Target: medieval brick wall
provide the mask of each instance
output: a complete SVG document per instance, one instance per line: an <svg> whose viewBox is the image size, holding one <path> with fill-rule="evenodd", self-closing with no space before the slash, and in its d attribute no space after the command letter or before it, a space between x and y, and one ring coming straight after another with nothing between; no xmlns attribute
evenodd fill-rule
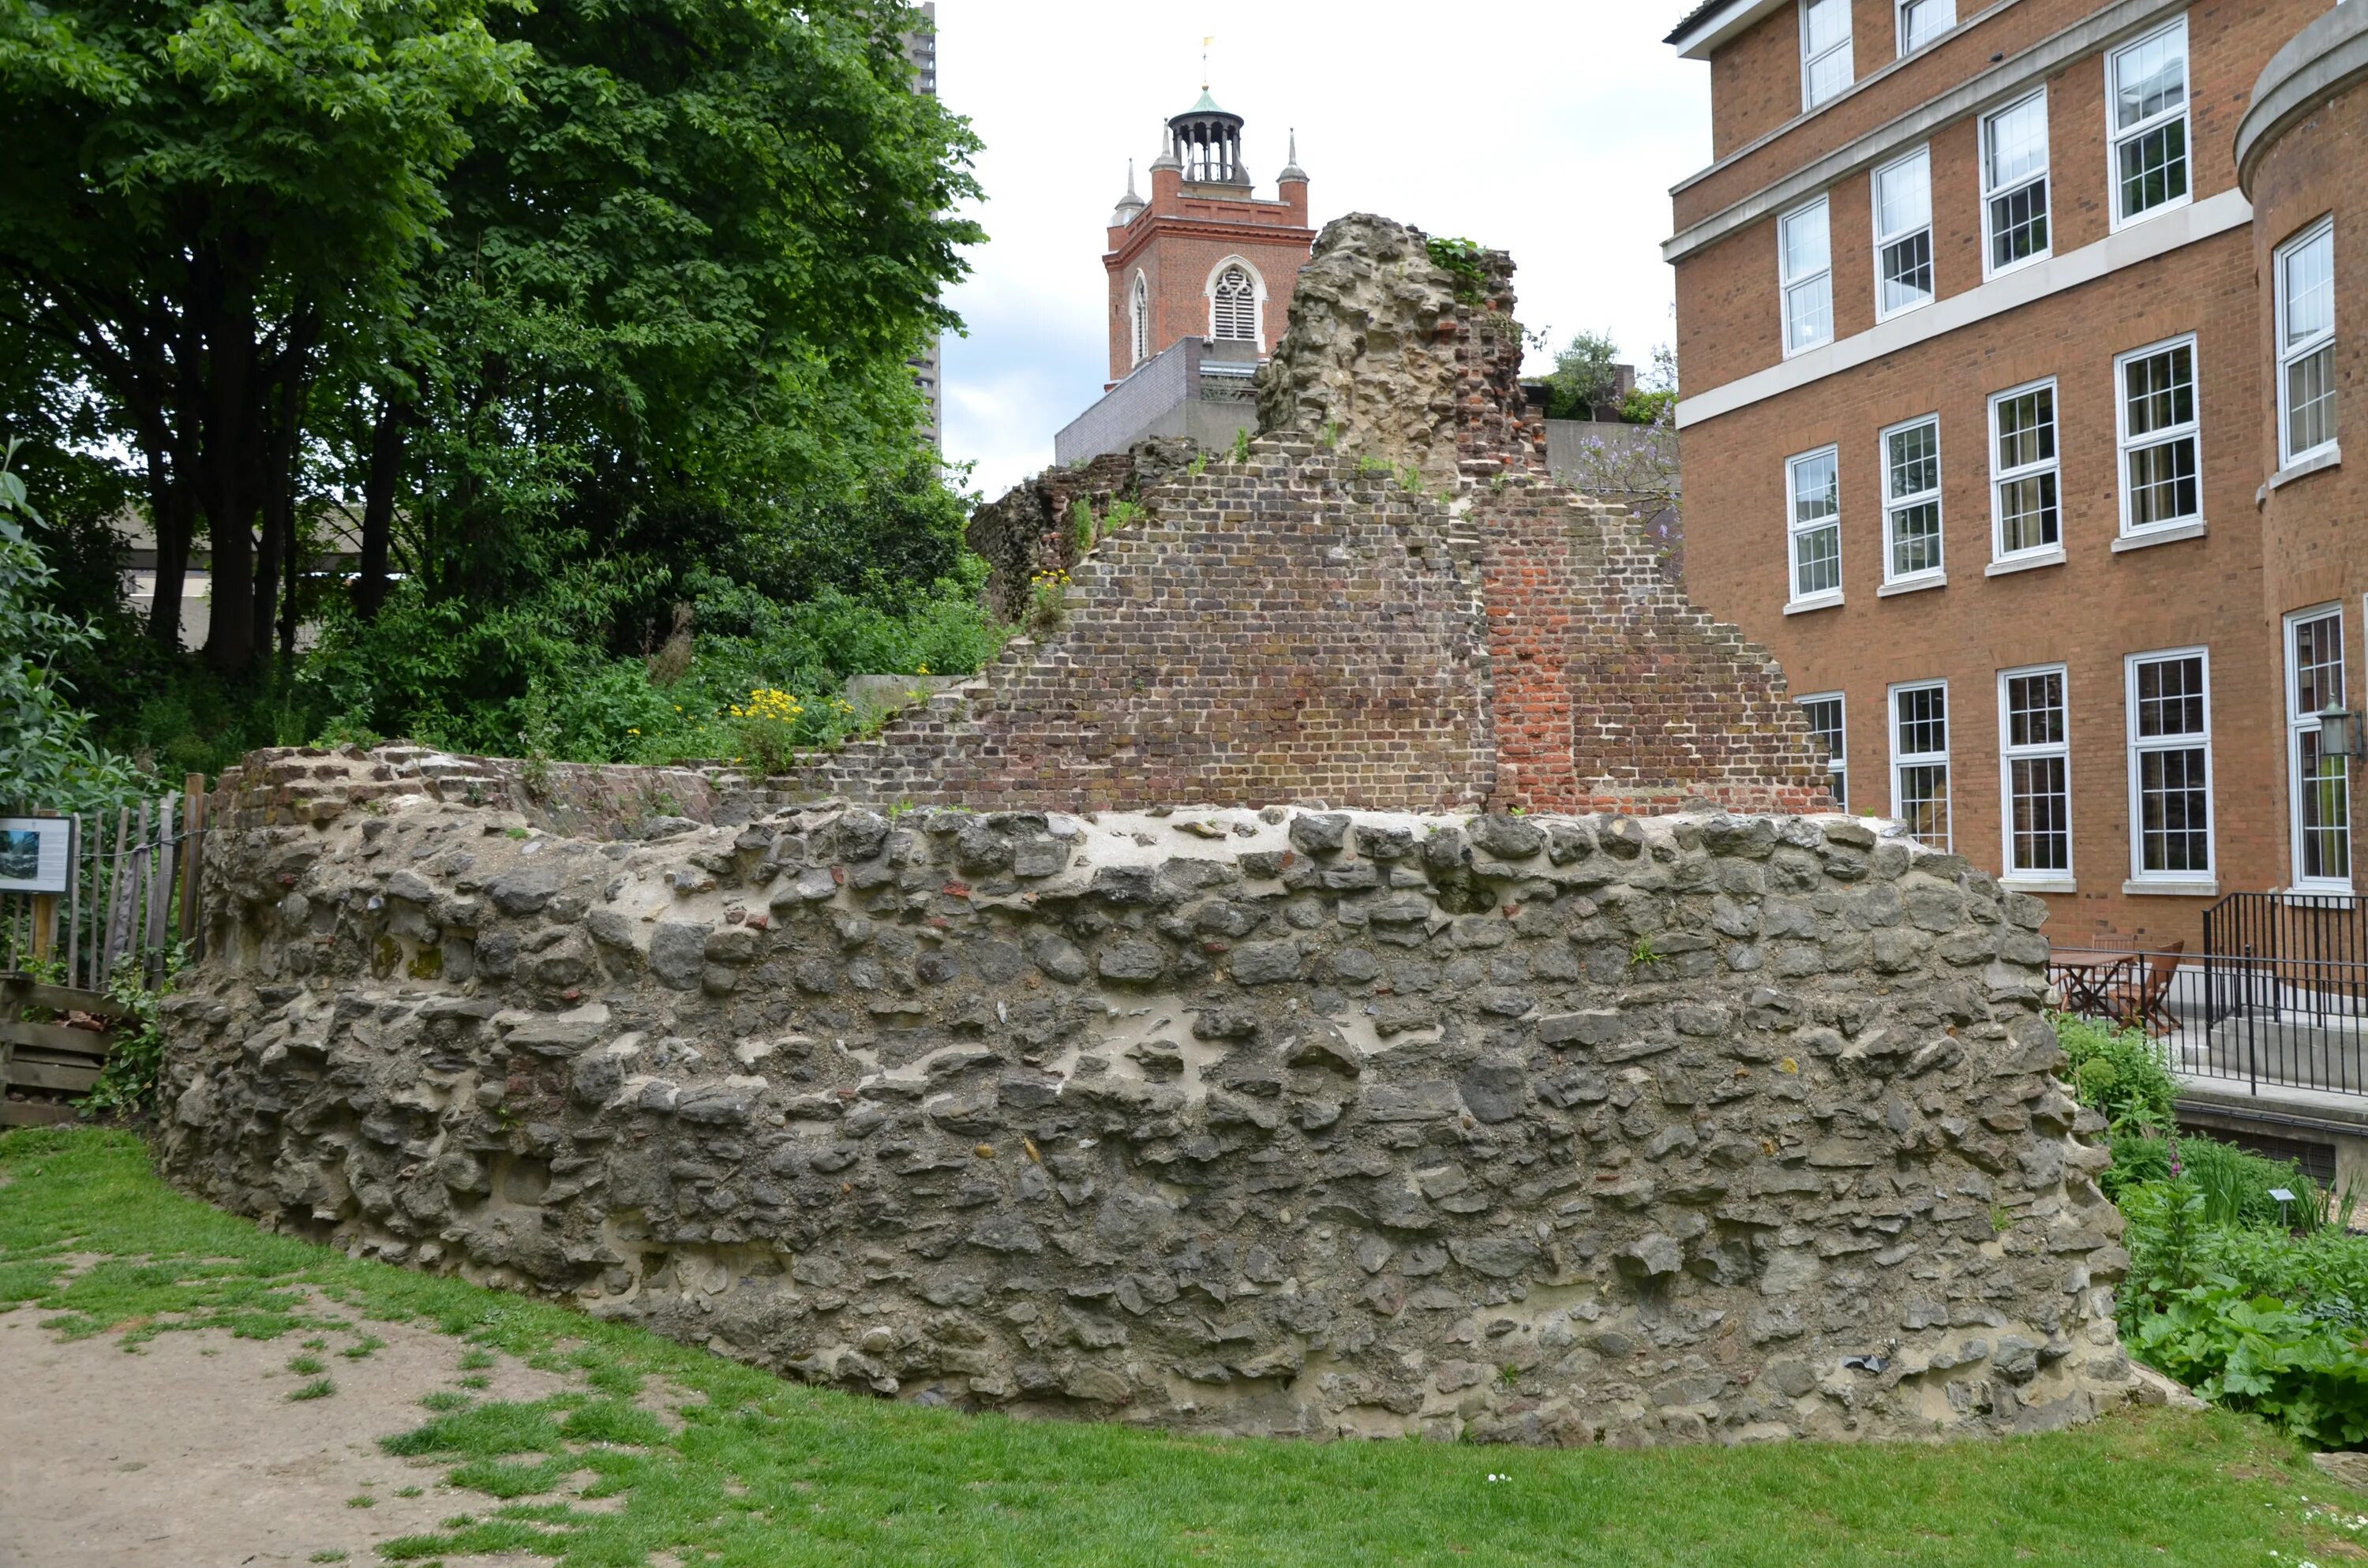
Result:
<svg viewBox="0 0 2368 1568"><path fill-rule="evenodd" d="M1623 510L1578 496L1548 477L1542 425L1522 398L1511 258L1486 252L1461 274L1435 265L1422 232L1367 213L1328 226L1300 281L1291 333L1258 378L1262 434L1247 462L1204 461L1197 473L1151 451L1045 475L985 511L973 535L1006 584L997 609L1017 618L1019 567L1071 564L1070 507L1136 487L1148 518L1076 562L1066 621L1042 642L1017 641L985 676L814 768L803 784L859 798L1021 808L1306 800L1385 810L1482 801L1533 809L1668 812L1693 803L1792 812L1828 807L1824 770L1771 658L1691 606L1660 572L1651 542Z"/></svg>
<svg viewBox="0 0 2368 1568"><path fill-rule="evenodd" d="M1472 520L1485 542L1483 585L1488 628L1497 766L1491 802L1498 808L1652 814L1711 801L1736 810L1795 812L1831 809L1823 762L1814 757L1777 664L1767 652L1695 607L1665 576L1652 543L1630 514L1524 472L1481 493Z"/></svg>
<svg viewBox="0 0 2368 1568"><path fill-rule="evenodd" d="M1189 801L1235 803L1314 799L1357 806L1420 808L1478 802L1489 794L1490 758L1486 637L1479 611L1478 545L1446 504L1390 472L1304 445L1269 438L1244 462L1211 461L1144 494L1145 518L1108 537L1076 569L1063 623L1042 642L1016 638L982 680L946 694L820 764L803 780L814 790L879 801L1076 809Z"/></svg>
<svg viewBox="0 0 2368 1568"><path fill-rule="evenodd" d="M1196 453L1192 442L1180 437L1155 437L1126 452L1102 454L1081 467L1052 467L1016 486L999 499L977 507L965 531L966 543L990 566L984 597L990 610L1006 622L1019 622L1028 612L1031 580L1040 573L1073 569L1085 551L1079 548L1079 505L1098 519L1106 517L1115 500L1138 500L1143 491L1183 472Z"/></svg>

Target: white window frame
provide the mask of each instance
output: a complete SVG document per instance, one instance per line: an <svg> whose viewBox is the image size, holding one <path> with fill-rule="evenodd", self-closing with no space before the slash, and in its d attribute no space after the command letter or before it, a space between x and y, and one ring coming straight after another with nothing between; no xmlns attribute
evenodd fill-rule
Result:
<svg viewBox="0 0 2368 1568"><path fill-rule="evenodd" d="M1870 217L1873 232L1873 264L1876 318L1879 323L1930 305L1937 296L1935 242L1932 211L1930 148L1928 144L1873 171L1869 183ZM1913 226L1888 233L1883 229L1882 183L1884 176L1911 164L1921 164L1924 173L1926 219L1919 228L1925 237L1925 267L1933 282L1921 298L1886 310L1884 303L1884 254L1886 246L1910 239L1920 230Z"/></svg>
<svg viewBox="0 0 2368 1568"><path fill-rule="evenodd" d="M1842 95L1855 81L1853 49L1853 0L1799 0L1797 12L1801 58L1803 113L1807 113ZM1830 4L1838 9L1843 23L1841 37L1825 49L1812 55L1809 14L1817 4ZM1838 55L1843 58L1846 73L1841 82L1822 98L1815 95L1812 84L1816 65Z"/></svg>
<svg viewBox="0 0 2368 1568"><path fill-rule="evenodd" d="M2001 865L2005 868L2002 879L2017 888L2069 892L2075 887L2075 835L2072 820L2071 719L2068 669L2062 662L2001 669L1998 674L1998 703L2001 800ZM2027 868L2018 865L2013 765L2018 761L2047 760L2061 760L2064 775L2064 831L2066 865L2061 868ZM2058 741L2018 744L2013 741L2010 682L2051 676L2057 677L2064 732Z"/></svg>
<svg viewBox="0 0 2368 1568"><path fill-rule="evenodd" d="M2061 470L2061 398L2056 378L2050 376L1990 394L1987 406L1992 553L1993 565L2009 566L2023 562L2035 563L2063 558L2064 506ZM2052 474L2055 480L2055 540L2009 551L2005 549L2003 492L2009 483ZM2009 469L2002 464L2002 436L1998 414L2003 403L2044 390L2051 395L2050 425L2052 455Z"/></svg>
<svg viewBox="0 0 2368 1568"><path fill-rule="evenodd" d="M2339 601L2291 612L2283 616L2281 644L2287 736L2289 852L2293 892L2351 893L2354 886L2351 870L2353 848L2350 820L2349 763L2340 777L2343 800L2346 874L2340 878L2305 874L2302 748L2305 736L2317 734L2321 728L2316 710L2302 710L2296 668L2295 633L2302 626L2330 618L2336 619L2336 675L2343 689L2339 699L2348 703L2350 684L2342 604Z"/></svg>
<svg viewBox="0 0 2368 1568"><path fill-rule="evenodd" d="M2337 332L2333 275L2332 214L2318 220L2275 250L2273 257L2274 326L2276 348L2276 396L2281 468L2290 468L2303 460L2340 450L2334 419L2330 417L2328 437L2325 441L2299 450L2292 446L2293 413L2289 401L2289 369L2295 362L2313 357L2334 343ZM2328 326L2299 345L2288 345L2287 319L2291 300L2286 282L2287 261L2293 254L2323 239L2328 242L2329 257L2329 306Z"/></svg>
<svg viewBox="0 0 2368 1568"><path fill-rule="evenodd" d="M2126 887L2129 891L2206 894L2217 892L2217 806L2212 739L2212 682L2208 649L2201 645L2133 653L2124 657L2124 697L2130 878ZM2139 758L2149 752L2200 749L2203 755L2205 813L2204 845L2207 866L2202 869L2149 871L2144 869L2144 820ZM2138 671L2146 665L2191 658L2200 661L2203 721L2201 733L2165 737L2139 736Z"/></svg>
<svg viewBox="0 0 2368 1568"><path fill-rule="evenodd" d="M2192 94L2192 60L2187 45L2185 15L2169 24L2109 51L2105 57L2105 98L2108 208L2111 233L2192 203L2195 178L2193 129L2190 114ZM2119 152L2123 143L2147 135L2175 120L2182 122L2187 186L2180 195L2135 213L2123 212ZM2173 33L2178 34L2182 62L2182 87L2180 107L2175 110L2164 110L2128 128L2117 127L2120 64L2123 59L2138 49Z"/></svg>
<svg viewBox="0 0 2368 1568"><path fill-rule="evenodd" d="M1892 817L1904 823L1908 819L1901 778L1906 768L1939 767L1946 800L1943 841L1934 847L1953 850L1954 807L1953 773L1950 762L1953 710L1946 679L1898 682L1888 687L1885 705L1886 742L1891 759ZM1943 748L1938 752L1907 753L1901 750L1900 699L1904 694L1936 690L1941 693Z"/></svg>
<svg viewBox="0 0 2368 1568"><path fill-rule="evenodd" d="M1878 461L1883 496L1883 549L1884 585L1888 588L1942 585L1946 583L1945 514L1941 479L1942 467L1938 413L1903 420L1878 432ZM1895 517L1898 511L1928 503L1934 506L1940 559L1933 566L1905 574L1896 573ZM1931 490L1902 496L1893 490L1894 471L1890 448L1892 437L1928 424L1933 430L1935 483Z"/></svg>
<svg viewBox="0 0 2368 1568"><path fill-rule="evenodd" d="M1138 269L1128 296L1129 327L1133 348L1133 364L1139 366L1149 357L1149 346L1151 337L1147 285L1144 274Z"/></svg>
<svg viewBox="0 0 2368 1568"><path fill-rule="evenodd" d="M1835 338L1830 209L1827 196L1822 193L1811 200L1803 203L1779 217L1777 232L1781 325L1784 358L1789 358L1831 344ZM1796 278L1790 273L1790 248L1786 238L1793 222L1807 218L1814 210L1826 234L1826 264ZM1795 289L1821 281L1825 292L1824 325L1821 336L1796 345L1793 295Z"/></svg>
<svg viewBox="0 0 2368 1568"><path fill-rule="evenodd" d="M1785 539L1788 577L1788 609L1821 608L1842 603L1843 586L1840 545L1841 509L1839 500L1839 446L1831 444L1786 458L1784 472ZM1804 525L1799 515L1796 474L1801 465L1820 459L1831 460L1835 472L1835 510L1829 518L1817 518ZM1799 541L1803 535L1831 529L1835 537L1835 585L1804 593L1801 583Z"/></svg>
<svg viewBox="0 0 2368 1568"><path fill-rule="evenodd" d="M1795 697L1795 704L1805 710L1810 705L1829 702L1834 704L1838 722L1837 733L1842 741L1842 751L1838 756L1828 748L1827 771L1830 779L1839 781L1840 787L1833 791L1838 804L1844 811L1850 810L1848 752L1848 711L1845 695L1840 689Z"/></svg>
<svg viewBox="0 0 2368 1568"><path fill-rule="evenodd" d="M1976 151L1980 193L1983 274L1986 280L2032 266L2052 256L2055 230L2053 219L2052 131L2049 94L2044 85L2038 90L1980 117L1977 125ZM2046 154L2036 175L2027 175L2008 187L1992 187L1991 128L1999 118L2035 101L2041 106L2041 121L2048 133ZM2030 254L1999 265L1995 260L1994 201L2035 184L2046 187L2048 243Z"/></svg>
<svg viewBox="0 0 2368 1568"><path fill-rule="evenodd" d="M2196 334L2187 334L2118 355L2113 363L2113 381L2117 440L2117 488L2119 498L2119 533L2122 538L2144 537L2172 529L2190 529L2203 524L2200 426L2202 378ZM2183 439L2192 447L2196 504L2194 512L2143 526L2133 522L2132 459L2136 452L2171 446ZM2191 417L2181 425L2164 426L2134 437L2130 428L2130 401L2126 378L2129 365L2183 348L2187 349L2191 377ZM2059 476L2059 517L2061 506L2061 481Z"/></svg>
<svg viewBox="0 0 2368 1568"><path fill-rule="evenodd" d="M1894 0L1895 28L1897 57L1904 57L1916 50L1928 47L1954 29L1957 25L1954 0ZM1950 19L1919 43L1911 44L1908 38L1907 15L1914 5L1944 4L1949 5Z"/></svg>

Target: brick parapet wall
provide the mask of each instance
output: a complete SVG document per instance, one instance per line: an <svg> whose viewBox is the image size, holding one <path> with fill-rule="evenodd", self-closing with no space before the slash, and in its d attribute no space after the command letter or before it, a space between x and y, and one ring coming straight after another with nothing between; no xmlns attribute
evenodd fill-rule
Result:
<svg viewBox="0 0 2368 1568"><path fill-rule="evenodd" d="M1312 798L1366 807L1425 808L1485 801L1490 782L1486 651L1479 604L1478 545L1445 502L1338 452L1268 438L1244 462L1214 461L1144 494L1144 518L1108 538L1075 569L1064 624L1042 643L1017 639L978 683L940 695L818 766L802 779L812 791L893 801L1076 809L1189 801L1250 803Z"/></svg>
<svg viewBox="0 0 2368 1568"><path fill-rule="evenodd" d="M1523 474L1477 491L1472 519L1485 544L1483 584L1490 645L1497 753L1495 807L1558 811L1612 810L1647 815L1712 803L1736 810L1794 812L1832 809L1823 768L1772 655L1696 608L1663 574L1650 540L1624 510L1577 495L1555 483Z"/></svg>

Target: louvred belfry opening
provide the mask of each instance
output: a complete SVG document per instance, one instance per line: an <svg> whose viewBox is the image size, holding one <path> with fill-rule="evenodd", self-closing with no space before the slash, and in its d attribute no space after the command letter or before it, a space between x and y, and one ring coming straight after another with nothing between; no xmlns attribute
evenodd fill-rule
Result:
<svg viewBox="0 0 2368 1568"><path fill-rule="evenodd" d="M1237 264L1224 268L1212 288L1211 336L1226 341L1256 341L1258 335L1255 288L1246 269Z"/></svg>

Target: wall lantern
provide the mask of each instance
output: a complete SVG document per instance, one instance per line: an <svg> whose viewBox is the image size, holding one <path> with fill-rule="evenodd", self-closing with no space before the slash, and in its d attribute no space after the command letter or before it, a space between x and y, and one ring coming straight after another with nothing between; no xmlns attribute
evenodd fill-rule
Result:
<svg viewBox="0 0 2368 1568"><path fill-rule="evenodd" d="M2362 726L2361 715L2335 702L2318 712L2321 756L2340 756L2349 759L2362 757Z"/></svg>

